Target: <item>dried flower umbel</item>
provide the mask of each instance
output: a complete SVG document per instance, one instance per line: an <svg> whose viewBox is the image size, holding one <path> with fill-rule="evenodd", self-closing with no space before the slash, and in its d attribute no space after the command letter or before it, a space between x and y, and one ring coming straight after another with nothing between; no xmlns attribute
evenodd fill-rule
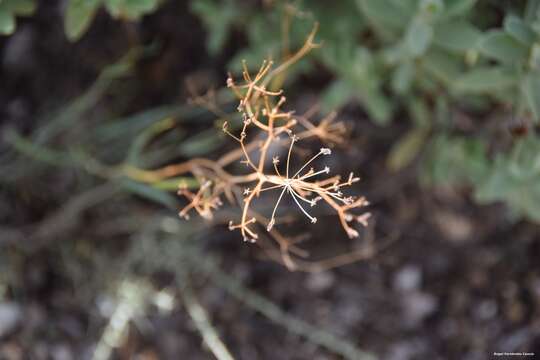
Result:
<svg viewBox="0 0 540 360"><path fill-rule="evenodd" d="M234 131L226 121L223 125L223 131L238 143L238 148L215 160L199 158L158 170L163 177L190 172L199 182L200 186L195 193L181 184L178 193L187 199L188 203L180 212L180 216L187 219L193 211L207 219L212 219L215 210L222 206L221 197L225 196L230 203L241 207L241 213L238 219L229 221L229 229L239 231L246 242L257 242L265 232L278 242L282 261L291 269L296 267L291 255L304 256L304 252L296 246L294 241L288 239L275 229L281 214L291 216L289 208L281 206L287 196L310 223L316 223L317 219L312 210L321 203L326 203L334 210L345 233L351 238L359 236L355 223L366 227L370 214L366 212L359 214L353 213L369 204L365 198L344 195L344 189L360 180L352 173L343 181L339 175L331 176L329 166L314 166L320 159L332 155L330 147L321 147L319 151L297 168L293 169L291 165L297 143L304 139L318 138L325 146L344 143L345 124L335 121L335 114L331 114L315 124L310 120L312 113L296 117L294 112L281 110L286 101L282 90L272 91L267 88L272 80L317 45L313 42L315 29L300 50L280 66L272 70L272 61L264 61L258 72L252 77L244 62L242 83L236 83L230 75L226 85L235 93L239 100L238 110L241 114L242 122L238 130ZM254 209L254 203L264 195L274 194L272 212L266 216ZM239 160L247 170L242 174L233 174L226 169ZM277 154L280 147L286 154L282 161Z"/></svg>
<svg viewBox="0 0 540 360"><path fill-rule="evenodd" d="M265 88L272 62L264 62L256 76L252 78L244 64L244 84L237 86L230 76L227 83L240 99L238 109L243 115L243 126L239 136L232 134L224 123L224 131L238 142L243 154L243 161L252 171L248 178L255 183L253 189L247 188L244 193L242 216L238 223L230 222L229 229L239 229L245 241L255 242L260 235L251 226L257 222L256 217L250 217L250 209L253 201L266 191L277 191L279 195L265 229L269 232L275 224L277 210L285 193L290 196L304 215L313 223L317 222L317 218L311 215L307 208L314 207L320 200L324 201L336 211L342 226L350 238L357 237L359 233L349 223L358 222L365 225L369 214L365 213L359 216L354 215L349 211L368 205L364 197L356 198L342 194L342 188L351 185L360 180L351 173L346 181L341 181L339 176L320 179L321 176L329 174L330 170L327 166L320 170L309 167L318 157L332 154L330 148L323 148L294 172L290 168L290 160L295 144L301 138L293 132L299 124L292 112L285 112L280 109L286 100L281 91L273 92ZM286 134L289 138L289 143L284 174L279 169L280 158L272 157L272 171L267 170L268 149L273 142L282 143L281 134ZM265 137L258 147L259 161L255 162L246 145L248 127L255 127L264 133ZM324 138L329 136L328 129L308 126L301 134L305 135L312 133Z"/></svg>

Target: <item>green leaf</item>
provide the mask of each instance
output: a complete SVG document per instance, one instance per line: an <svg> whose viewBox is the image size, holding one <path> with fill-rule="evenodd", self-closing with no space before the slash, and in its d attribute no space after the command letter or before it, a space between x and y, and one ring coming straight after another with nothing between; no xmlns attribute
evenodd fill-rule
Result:
<svg viewBox="0 0 540 360"><path fill-rule="evenodd" d="M88 29L94 18L97 10L100 5L100 0L70 0L65 13L64 24L65 33L70 41L78 41Z"/></svg>
<svg viewBox="0 0 540 360"><path fill-rule="evenodd" d="M409 24L405 37L405 44L411 56L417 57L425 53L431 42L433 35L433 29L431 25L426 21L422 18L418 17Z"/></svg>
<svg viewBox="0 0 540 360"><path fill-rule="evenodd" d="M529 63L529 67L533 70L540 70L540 43L534 43L530 52Z"/></svg>
<svg viewBox="0 0 540 360"><path fill-rule="evenodd" d="M407 24L409 19L399 6L397 6L390 0L357 0L357 3L363 13L374 25L382 27L390 27L394 29L403 29Z"/></svg>
<svg viewBox="0 0 540 360"><path fill-rule="evenodd" d="M427 18L432 19L436 18L443 12L445 5L443 1L441 0L421 0L419 5L420 11L421 14Z"/></svg>
<svg viewBox="0 0 540 360"><path fill-rule="evenodd" d="M409 131L396 142L392 147L386 161L387 166L391 172L398 171L407 166L417 157L424 144L429 131L427 127L418 127Z"/></svg>
<svg viewBox="0 0 540 360"><path fill-rule="evenodd" d="M526 217L536 222L540 222L540 138L531 135L527 138L517 142L509 154L499 154L496 158L487 178L482 182L478 184L475 194L476 200L481 203L490 203L499 201L503 201L509 206L512 211L518 215Z"/></svg>
<svg viewBox="0 0 540 360"><path fill-rule="evenodd" d="M394 91L399 94L404 94L408 92L410 88L415 75L415 65L411 62L403 62L395 69L392 75L392 82L391 84Z"/></svg>
<svg viewBox="0 0 540 360"><path fill-rule="evenodd" d="M515 73L507 69L496 66L492 67L478 67L462 75L455 80L454 85L455 90L462 92L481 93L495 91L517 85L518 79Z"/></svg>
<svg viewBox="0 0 540 360"><path fill-rule="evenodd" d="M446 135L439 135L432 140L426 152L426 156L423 163L422 182L430 184L452 184L456 185L469 184L479 184L484 180L489 171L489 162L486 155L486 146L481 140L472 138L460 137L450 137Z"/></svg>
<svg viewBox="0 0 540 360"><path fill-rule="evenodd" d="M462 72L462 62L456 57L437 49L430 49L424 56L420 58L422 68L426 70L430 75L425 78L429 78L433 77L438 80L449 86Z"/></svg>
<svg viewBox="0 0 540 360"><path fill-rule="evenodd" d="M126 158L126 162L130 164L137 165L139 164L142 152L143 152L145 147L150 143L153 138L166 131L170 129L174 126L175 122L172 118L169 117L151 125L135 137L131 144Z"/></svg>
<svg viewBox="0 0 540 360"><path fill-rule="evenodd" d="M482 54L496 60L506 63L521 62L527 60L528 48L508 34L502 31L496 30L492 30L485 34L480 43L479 47Z"/></svg>
<svg viewBox="0 0 540 360"><path fill-rule="evenodd" d="M380 90L376 89L364 89L359 95L362 103L366 109L368 113L378 125L387 125L391 118L393 111L393 104Z"/></svg>
<svg viewBox="0 0 540 360"><path fill-rule="evenodd" d="M477 1L478 0L446 0L445 3L446 6L445 11L445 17L452 17L465 15L469 10L471 10Z"/></svg>
<svg viewBox="0 0 540 360"><path fill-rule="evenodd" d="M154 123L158 122L169 117L179 117L183 119L188 119L192 117L198 118L204 110L195 109L184 106L162 106L156 108L150 109L130 115L124 118L117 119L112 123L103 125L96 128L95 132L97 137L106 142L114 142L118 141L122 138L126 138L131 139L137 135L137 133Z"/></svg>
<svg viewBox="0 0 540 360"><path fill-rule="evenodd" d="M187 157L191 157L204 155L209 153L217 149L223 142L223 138L221 133L216 131L216 129L209 129L191 137L186 141L181 144L179 148L179 152L183 155Z"/></svg>
<svg viewBox="0 0 540 360"><path fill-rule="evenodd" d="M175 209L177 204L175 197L165 191L151 186L146 184L140 183L129 179L125 179L120 182L121 186L126 190L136 195L140 196L153 202L159 203L171 209Z"/></svg>
<svg viewBox="0 0 540 360"><path fill-rule="evenodd" d="M0 7L4 7L6 9L10 12L16 15L27 16L32 15L36 8L36 3L32 0L4 0L0 2Z"/></svg>
<svg viewBox="0 0 540 360"><path fill-rule="evenodd" d="M333 110L336 110L343 106L345 103L351 99L353 92L352 86L344 80L337 80L333 82L327 87L322 96L321 102L323 111L329 112Z"/></svg>
<svg viewBox="0 0 540 360"><path fill-rule="evenodd" d="M158 4L158 0L105 0L105 5L108 11L113 17L118 18L132 20L137 20L141 17L156 10Z"/></svg>
<svg viewBox="0 0 540 360"><path fill-rule="evenodd" d="M528 46L532 45L536 38L536 36L532 29L522 20L514 15L507 15L504 20L504 30L516 40L524 45Z"/></svg>
<svg viewBox="0 0 540 360"><path fill-rule="evenodd" d="M522 90L525 96L528 105L535 118L536 123L540 121L540 71L536 71L528 74L525 78L522 84Z"/></svg>
<svg viewBox="0 0 540 360"><path fill-rule="evenodd" d="M435 27L434 43L443 48L452 51L463 53L476 47L481 38L481 32L475 27L466 21L460 20L456 20L437 24L436 29Z"/></svg>
<svg viewBox="0 0 540 360"><path fill-rule="evenodd" d="M191 2L191 11L200 17L207 29L207 47L210 54L217 54L223 47L233 25L239 14L237 7L230 1L218 2L211 0L196 0Z"/></svg>
<svg viewBox="0 0 540 360"><path fill-rule="evenodd" d="M12 34L15 30L16 23L15 22L15 18L12 14L1 8L0 9L0 35L8 35Z"/></svg>
<svg viewBox="0 0 540 360"><path fill-rule="evenodd" d="M411 97L407 102L407 108L412 120L414 121L414 123L418 128L423 127L429 127L432 122L432 112L429 108L424 99L420 97Z"/></svg>
<svg viewBox="0 0 540 360"><path fill-rule="evenodd" d="M529 24L533 22L534 20L538 18L538 16L540 9L540 2L537 1L539 0L528 0L526 6L524 14L524 18L525 22L529 23Z"/></svg>
<svg viewBox="0 0 540 360"><path fill-rule="evenodd" d="M16 27L16 22L15 15L21 15L23 16L27 15L31 15L35 10L36 6L33 0L0 0L0 35L11 35L15 31Z"/></svg>
<svg viewBox="0 0 540 360"><path fill-rule="evenodd" d="M418 0L391 0L391 1L395 7L399 8L407 17L411 17L415 15L418 7Z"/></svg>

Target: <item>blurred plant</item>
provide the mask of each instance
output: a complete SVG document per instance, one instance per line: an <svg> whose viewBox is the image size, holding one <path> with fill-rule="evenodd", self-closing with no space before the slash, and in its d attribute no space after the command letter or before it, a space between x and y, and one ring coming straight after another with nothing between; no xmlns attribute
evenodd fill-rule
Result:
<svg viewBox="0 0 540 360"><path fill-rule="evenodd" d="M467 100L462 95L482 93L506 102L516 97L504 97L519 90L527 101L522 110L531 112L538 118L540 109L537 71L540 65L540 11L536 0L529 1L522 17L517 16L514 11L507 12L502 29L493 28L483 32L468 19L475 15L475 0L412 0L399 2L392 0L346 0L331 9L315 3L282 1L272 1L267 13L255 7L237 7L235 1L218 2L211 0L194 0L192 10L201 17L209 30L208 46L212 53L219 51L226 43L227 36L233 28L244 29L249 39L249 50L240 52L231 62L231 68L237 69L238 58L244 58L255 64L265 58L276 58L290 46L300 42L308 24L315 19L321 23L320 36L326 44L310 61L320 62L339 76L327 89L327 98L332 107L339 106L356 95L376 122L383 124L389 121L400 100L404 103L427 105L431 93L444 91L445 102L452 99ZM215 20L218 13L226 14L217 25ZM391 101L385 93L389 89L396 98ZM269 26L283 31L265 31ZM340 19L339 25L334 21Z"/></svg>
<svg viewBox="0 0 540 360"><path fill-rule="evenodd" d="M32 0L0 0L0 35L11 35L15 31L16 27L16 16L27 16L32 15L35 10L36 6L35 2Z"/></svg>
<svg viewBox="0 0 540 360"><path fill-rule="evenodd" d="M474 198L480 203L486 204L501 201L508 204L514 218L524 217L532 221L540 222L540 138L530 135L516 142L509 153L500 153L496 155L494 161L490 160L486 144L482 140L460 137L447 137L441 136L435 140L430 149L430 155L425 163L426 167L423 173L423 177L425 181L441 184L474 184Z"/></svg>
<svg viewBox="0 0 540 360"><path fill-rule="evenodd" d="M80 39L88 29L92 22L99 8L103 5L112 17L123 20L132 21L136 21L145 15L154 12L160 4L161 0L69 0L65 13L64 24L65 32L69 40L76 41Z"/></svg>

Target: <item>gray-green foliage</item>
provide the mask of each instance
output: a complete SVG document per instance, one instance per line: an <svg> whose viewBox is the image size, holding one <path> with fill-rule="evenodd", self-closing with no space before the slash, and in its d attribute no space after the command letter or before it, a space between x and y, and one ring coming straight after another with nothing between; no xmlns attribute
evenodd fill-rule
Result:
<svg viewBox="0 0 540 360"><path fill-rule="evenodd" d="M10 35L15 31L16 27L16 16L26 16L30 15L35 11L36 5L33 0L0 0L0 35Z"/></svg>
<svg viewBox="0 0 540 360"><path fill-rule="evenodd" d="M512 150L507 154L498 154L487 173L480 187L479 185L475 194L478 201L484 203L490 203L494 201L503 201L507 203L515 214L519 216L524 216L534 221L540 222L540 142L538 138L532 136L515 144Z"/></svg>
<svg viewBox="0 0 540 360"><path fill-rule="evenodd" d="M240 50L229 64L229 68L239 71L240 59L246 59L249 65L256 67L265 58L281 59L283 55L283 39L287 40L291 49L299 47L315 21L321 23L317 37L324 45L301 63L300 70L288 74L289 81L306 69L313 69L314 64L332 73L334 78L323 92L322 101L325 109L337 108L351 100L357 100L377 124L384 125L408 112L413 128L394 144L386 164L394 171L410 164L423 150L428 149L422 176L436 182L465 182L474 186L475 198L482 203L504 201L517 213L535 220L540 219L537 194L540 190L540 173L515 170L530 167L536 160L527 160L515 154L535 153L539 139L534 136L494 155L487 151L490 139L452 137L452 107L457 106L487 115L495 107L511 108L515 116L528 118L538 125L540 116L540 1L532 0L509 4L476 0L342 0L329 6L324 2L302 1L276 1L265 12L255 6L239 6L239 1L193 0L192 9L202 20L208 30L208 47L212 54L219 52L227 42L228 35L237 30L246 34L249 46ZM283 36L284 19L290 19L288 38Z"/></svg>
<svg viewBox="0 0 540 360"><path fill-rule="evenodd" d="M143 16L156 10L161 0L69 0L65 13L64 22L65 33L71 41L75 41L81 38L88 29L97 11L101 6L105 7L111 16L118 19L123 19L133 21L139 20Z"/></svg>
<svg viewBox="0 0 540 360"><path fill-rule="evenodd" d="M472 184L474 189L474 197L479 203L486 204L497 202L506 202L516 217L524 217L540 223L540 138L532 135L517 141L507 153L498 153L492 161L489 155L485 141L478 139L463 137L440 135L431 144L428 158L424 165L423 177L424 181L440 184Z"/></svg>
<svg viewBox="0 0 540 360"><path fill-rule="evenodd" d="M540 71L540 14L535 0L531 0L522 17L509 12L500 27L482 30L470 19L480 14L475 13L476 0L346 0L336 3L331 7L319 2L296 1L291 4L279 1L270 11L262 11L257 7L239 6L238 1L194 0L191 8L203 21L208 30L208 49L214 54L223 47L229 33L235 28L243 29L250 45L231 60L230 67L237 70L240 58L256 65L265 57L281 58L283 34L282 28L284 16L293 17L289 36L290 46L300 45L315 20L321 22L319 37L325 44L309 61L320 63L337 75L336 81L330 84L325 94L325 103L329 108L341 105L356 97L364 106L374 120L382 124L389 122L399 107L413 98L424 102L427 94L439 89L445 90L448 101L457 100L470 94L481 94L497 100L508 99L508 94L515 94L511 98L522 112L532 112L537 118L540 113ZM522 105L516 98L516 93L526 100Z"/></svg>

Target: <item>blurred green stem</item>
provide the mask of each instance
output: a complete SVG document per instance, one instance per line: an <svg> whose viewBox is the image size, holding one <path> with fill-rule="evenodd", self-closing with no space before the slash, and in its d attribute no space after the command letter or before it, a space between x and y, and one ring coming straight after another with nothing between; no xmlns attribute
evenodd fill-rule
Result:
<svg viewBox="0 0 540 360"><path fill-rule="evenodd" d="M209 317L206 311L201 305L197 299L191 286L188 281L186 281L181 291L182 297L187 311L204 340L204 341L210 350L218 360L232 360L234 359L223 342L221 340L216 330L212 325L209 319Z"/></svg>

